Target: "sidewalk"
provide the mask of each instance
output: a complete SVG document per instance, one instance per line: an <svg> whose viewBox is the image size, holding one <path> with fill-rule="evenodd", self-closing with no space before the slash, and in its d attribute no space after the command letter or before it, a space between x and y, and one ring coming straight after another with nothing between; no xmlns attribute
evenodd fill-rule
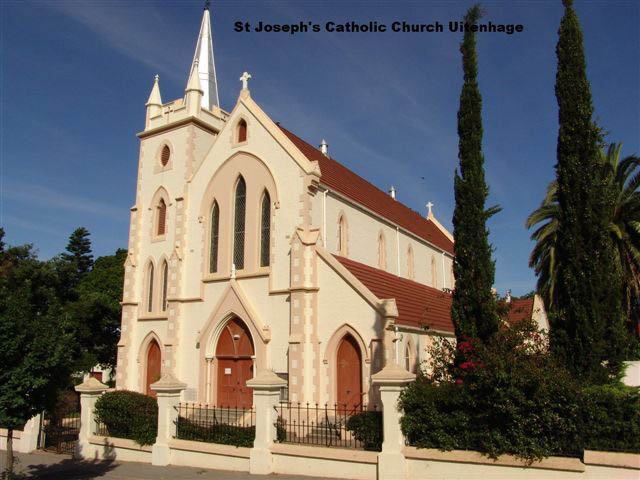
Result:
<svg viewBox="0 0 640 480"><path fill-rule="evenodd" d="M247 473L187 467L168 466L164 467L153 466L145 463L110 461L92 461L72 459L69 455L60 455L39 451L29 454L15 454L15 470L17 479L74 480L104 479L111 480L145 480L149 479L160 480L203 480L207 479L224 480L257 480L262 479L285 480L319 480L319 477L304 477L288 475L251 475ZM0 450L0 473L4 471L6 463L6 451Z"/></svg>

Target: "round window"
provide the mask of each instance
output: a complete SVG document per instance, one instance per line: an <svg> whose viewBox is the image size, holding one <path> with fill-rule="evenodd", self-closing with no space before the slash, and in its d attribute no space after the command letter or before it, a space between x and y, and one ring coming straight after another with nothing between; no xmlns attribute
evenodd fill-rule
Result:
<svg viewBox="0 0 640 480"><path fill-rule="evenodd" d="M165 145L162 150L161 155L161 162L162 166L166 166L169 161L171 152L170 151L169 146Z"/></svg>

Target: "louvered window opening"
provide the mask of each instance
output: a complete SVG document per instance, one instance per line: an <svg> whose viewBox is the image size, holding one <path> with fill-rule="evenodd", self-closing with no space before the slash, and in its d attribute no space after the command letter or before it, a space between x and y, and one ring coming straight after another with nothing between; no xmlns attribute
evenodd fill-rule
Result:
<svg viewBox="0 0 640 480"><path fill-rule="evenodd" d="M235 204L234 240L234 253L233 258L236 269L244 269L244 253L245 231L246 190L246 185L244 180L241 176L236 187Z"/></svg>
<svg viewBox="0 0 640 480"><path fill-rule="evenodd" d="M243 142L247 140L247 125L245 121L241 120L238 124L238 142Z"/></svg>
<svg viewBox="0 0 640 480"><path fill-rule="evenodd" d="M261 214L261 266L264 267L269 266L270 262L270 195L265 191L262 203Z"/></svg>
<svg viewBox="0 0 640 480"><path fill-rule="evenodd" d="M162 150L161 155L161 162L162 166L166 166L168 164L170 157L171 152L170 151L169 146L165 145Z"/></svg>
<svg viewBox="0 0 640 480"><path fill-rule="evenodd" d="M166 261L165 260L163 267L163 280L162 303L162 311L166 311L168 307L168 300L167 302L168 294L168 265Z"/></svg>
<svg viewBox="0 0 640 480"><path fill-rule="evenodd" d="M158 210L158 222L157 235L165 235L166 219L166 204L164 200L160 199Z"/></svg>
<svg viewBox="0 0 640 480"><path fill-rule="evenodd" d="M210 273L216 273L218 266L218 253L219 231L219 208L217 202L214 202L211 218L211 227L210 250L210 262L209 269Z"/></svg>
<svg viewBox="0 0 640 480"><path fill-rule="evenodd" d="M148 282L148 300L147 311L152 313L153 309L153 298L154 270L153 265L149 265Z"/></svg>

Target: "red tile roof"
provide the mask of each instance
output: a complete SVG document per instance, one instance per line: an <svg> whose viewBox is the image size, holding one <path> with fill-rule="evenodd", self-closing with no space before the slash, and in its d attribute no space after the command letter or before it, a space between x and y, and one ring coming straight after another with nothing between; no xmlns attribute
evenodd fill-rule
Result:
<svg viewBox="0 0 640 480"><path fill-rule="evenodd" d="M451 295L435 288L424 285L340 256L333 256L344 266L379 299L395 299L399 315L397 322L404 325L419 327L427 326L431 329L449 332L454 332L454 328L450 314L452 299ZM507 322L513 324L532 317L534 300L532 299L512 300L507 315Z"/></svg>
<svg viewBox="0 0 640 480"><path fill-rule="evenodd" d="M453 243L434 223L401 203L393 199L386 193L379 189L338 162L324 155L317 149L286 129L280 126L281 129L308 160L318 162L321 170L321 183L331 189L349 198L359 204L384 217L410 232L453 255Z"/></svg>
<svg viewBox="0 0 640 480"><path fill-rule="evenodd" d="M340 256L334 257L343 265L379 299L395 299L399 315L397 323L417 327L427 326L432 329L450 332L454 330L450 315L451 301L451 295L440 290L395 275Z"/></svg>

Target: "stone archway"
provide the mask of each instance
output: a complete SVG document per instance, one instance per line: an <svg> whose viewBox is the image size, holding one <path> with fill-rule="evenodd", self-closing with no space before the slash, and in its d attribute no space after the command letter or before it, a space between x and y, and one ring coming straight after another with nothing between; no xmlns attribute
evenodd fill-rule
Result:
<svg viewBox="0 0 640 480"><path fill-rule="evenodd" d="M217 368L217 405L224 406L250 408L252 404L252 390L246 386L246 382L253 377L253 363L255 356L255 351L252 337L247 325L237 317L232 317L225 325L219 335L215 352Z"/></svg>
<svg viewBox="0 0 640 480"><path fill-rule="evenodd" d="M363 390L362 367L362 353L355 338L351 334L347 333L342 339L338 347L336 357L336 380L337 384L336 391L337 396L336 399L339 407L351 409L360 406L362 403Z"/></svg>

